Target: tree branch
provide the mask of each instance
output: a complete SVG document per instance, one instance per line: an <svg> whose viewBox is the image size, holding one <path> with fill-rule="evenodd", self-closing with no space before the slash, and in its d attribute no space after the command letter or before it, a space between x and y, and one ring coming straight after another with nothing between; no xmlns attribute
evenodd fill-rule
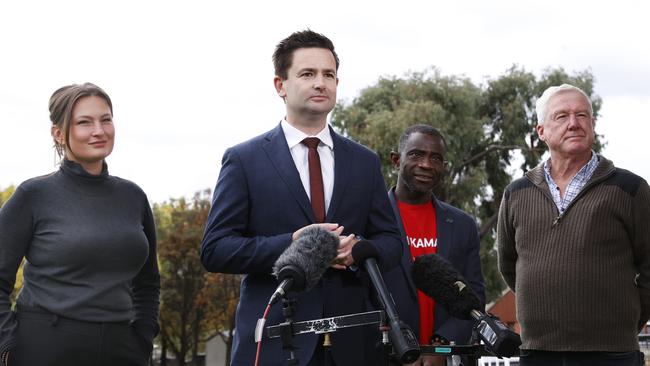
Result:
<svg viewBox="0 0 650 366"><path fill-rule="evenodd" d="M479 230L479 240L483 240L481 239L490 232L496 224L497 222L498 217L498 213L495 213L482 224Z"/></svg>
<svg viewBox="0 0 650 366"><path fill-rule="evenodd" d="M449 180L452 185L456 178L465 167L483 159L487 155L495 151L512 150L521 150L533 152L534 151L543 151L543 149L537 148L533 148L523 145L503 145L493 144L488 146L485 150L473 156L462 162L459 166L452 169L449 175L451 179Z"/></svg>
<svg viewBox="0 0 650 366"><path fill-rule="evenodd" d="M521 150L534 151L540 149L531 148L527 146L523 145L497 145L493 144L488 146L485 150L471 157L463 162L459 168L459 169L463 167L471 164L481 159L485 156L494 151L511 150Z"/></svg>

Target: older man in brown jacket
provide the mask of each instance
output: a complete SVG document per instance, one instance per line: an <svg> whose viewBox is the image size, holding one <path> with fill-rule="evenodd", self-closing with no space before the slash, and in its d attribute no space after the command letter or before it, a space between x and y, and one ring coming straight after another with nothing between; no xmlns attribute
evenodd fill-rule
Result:
<svg viewBox="0 0 650 366"><path fill-rule="evenodd" d="M518 319L521 325L522 347L521 365L567 366L580 365L643 365L643 354L639 352L637 334L650 317L650 189L644 179L626 170L616 168L613 163L592 150L595 122L590 99L582 90L567 84L547 89L537 102L538 135L549 147L551 157L511 184L505 191L500 209L497 239L500 271L509 286L516 294Z"/></svg>

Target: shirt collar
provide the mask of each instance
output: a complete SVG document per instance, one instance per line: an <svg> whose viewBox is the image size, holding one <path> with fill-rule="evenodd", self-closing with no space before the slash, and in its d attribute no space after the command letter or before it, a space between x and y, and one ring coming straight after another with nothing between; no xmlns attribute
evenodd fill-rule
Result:
<svg viewBox="0 0 650 366"><path fill-rule="evenodd" d="M590 160L577 172L575 176L587 175L590 176L592 175L599 162L599 158L597 154L592 150ZM544 169L545 177L552 180L551 173L551 158L549 157L544 163Z"/></svg>
<svg viewBox="0 0 650 366"><path fill-rule="evenodd" d="M308 137L316 137L320 139L321 143L325 145L331 149L333 149L333 142L331 134L327 124L318 134L310 136L301 131L294 127L285 120L287 119L283 119L281 124L289 149L291 149L295 146L301 143L302 140Z"/></svg>

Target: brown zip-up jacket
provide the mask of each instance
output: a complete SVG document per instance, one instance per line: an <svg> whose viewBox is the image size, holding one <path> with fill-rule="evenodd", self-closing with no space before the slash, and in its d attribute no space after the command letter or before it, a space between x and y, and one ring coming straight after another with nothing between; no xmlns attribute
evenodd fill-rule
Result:
<svg viewBox="0 0 650 366"><path fill-rule="evenodd" d="M508 186L503 196L499 214L497 241L500 271L508 285L516 294L517 316L521 326L522 349L557 351L600 351L621 352L639 349L637 334L650 317L650 188L644 179L628 171L614 167L613 163L602 157L592 177L563 213L559 214L545 179L542 163Z"/></svg>

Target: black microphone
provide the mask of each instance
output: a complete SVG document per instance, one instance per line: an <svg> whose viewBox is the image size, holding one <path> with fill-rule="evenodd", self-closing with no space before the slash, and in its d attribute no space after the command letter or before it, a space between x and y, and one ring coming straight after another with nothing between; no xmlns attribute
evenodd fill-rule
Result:
<svg viewBox="0 0 650 366"><path fill-rule="evenodd" d="M418 341L410 327L404 323L400 321L394 302L383 280L375 258L379 257L377 250L369 241L362 240L355 244L352 249L352 256L356 264L364 263L363 264L378 295L382 307L386 313L390 327L389 336L396 354L401 363L411 363L416 361L420 356L420 350Z"/></svg>
<svg viewBox="0 0 650 366"><path fill-rule="evenodd" d="M446 259L434 254L428 254L419 256L415 258L412 268L412 278L417 288L428 296L434 299L447 310L450 315L456 318L468 320L472 318L471 310L480 309L482 305L481 301L464 279L460 273Z"/></svg>
<svg viewBox="0 0 650 366"><path fill-rule="evenodd" d="M273 268L273 273L277 278L280 284L269 300L269 305L273 304L288 291L299 291L308 290L314 287L336 257L340 240L337 234L317 226L305 228L298 238L289 245L276 261Z"/></svg>
<svg viewBox="0 0 650 366"><path fill-rule="evenodd" d="M474 319L477 333L489 351L499 357L510 357L518 354L521 343L520 336L505 325L495 316L491 314L485 314L481 309L481 301L458 271L445 259L435 254L429 254L416 257L412 267L412 276L414 283L418 289L444 307L451 316L461 319Z"/></svg>

